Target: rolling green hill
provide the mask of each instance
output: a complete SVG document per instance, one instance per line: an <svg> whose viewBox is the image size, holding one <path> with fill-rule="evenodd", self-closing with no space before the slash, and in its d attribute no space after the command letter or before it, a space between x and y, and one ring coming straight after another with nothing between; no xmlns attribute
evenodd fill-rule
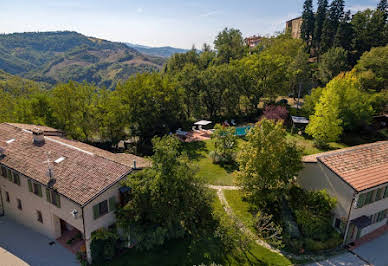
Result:
<svg viewBox="0 0 388 266"><path fill-rule="evenodd" d="M66 82L69 80L74 80L79 82L86 81L110 88L114 87L117 82L124 79L135 73L147 71L158 71L165 62L164 58L154 56L144 55L136 50L124 44L112 42L96 38L85 36L76 32L63 31L65 32L47 32L6 34L0 35L0 68L6 72L32 80L54 84L58 82Z"/></svg>

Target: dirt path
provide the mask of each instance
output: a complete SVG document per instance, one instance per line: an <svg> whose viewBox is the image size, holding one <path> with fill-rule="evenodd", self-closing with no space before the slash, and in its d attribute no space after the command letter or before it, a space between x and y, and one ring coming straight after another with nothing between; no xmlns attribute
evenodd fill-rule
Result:
<svg viewBox="0 0 388 266"><path fill-rule="evenodd" d="M244 224L235 216L232 209L226 199L223 190L239 190L241 187L233 186L222 186L208 185L208 187L212 189L217 190L217 195L226 213L237 221L238 226L241 231L248 236L257 243L257 244L266 248L273 252L277 253L286 257L295 259L299 260L303 260L320 261L326 259L326 256L312 255L297 255L280 250L273 247L261 239L255 234Z"/></svg>

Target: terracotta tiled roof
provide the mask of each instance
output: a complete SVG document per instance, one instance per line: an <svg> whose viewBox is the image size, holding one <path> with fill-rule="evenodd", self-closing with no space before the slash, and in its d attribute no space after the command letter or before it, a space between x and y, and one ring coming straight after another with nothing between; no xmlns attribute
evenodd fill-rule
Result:
<svg viewBox="0 0 388 266"><path fill-rule="evenodd" d="M5 123L11 125L18 128L23 129L30 131L31 131L35 128L39 128L40 129L47 135L47 133L52 133L48 135L52 135L51 134L63 135L63 131L52 128L47 126L35 125L30 124L14 123Z"/></svg>
<svg viewBox="0 0 388 266"><path fill-rule="evenodd" d="M147 160L131 155L117 155L80 142L72 141L56 136L45 137L45 144L41 146L34 145L32 134L26 130L14 125L4 123L0 125L0 147L5 150L5 156L0 159L0 163L5 165L45 185L48 183L47 168L48 152L51 162L61 157L65 158L62 162L56 163L51 163L56 181L53 187L61 194L79 204L83 205L99 194L105 189L119 180L131 171L133 163L133 158L139 161L140 165ZM11 139L16 139L10 143L5 143ZM132 160L132 164L124 163ZM125 160L120 157L127 156Z"/></svg>
<svg viewBox="0 0 388 266"><path fill-rule="evenodd" d="M317 159L329 168L357 191L360 191L380 185L388 182L388 140L371 144L362 145L340 150L333 152L320 154Z"/></svg>

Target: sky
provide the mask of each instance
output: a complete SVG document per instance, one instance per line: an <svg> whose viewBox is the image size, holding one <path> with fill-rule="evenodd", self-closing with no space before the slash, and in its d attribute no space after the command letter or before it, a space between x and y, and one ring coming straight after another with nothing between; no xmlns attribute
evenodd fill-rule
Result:
<svg viewBox="0 0 388 266"><path fill-rule="evenodd" d="M170 46L182 48L191 48L193 44L199 49L204 42L212 44L217 34L225 27L240 29L244 37L256 34L267 35L284 30L286 21L300 15L303 7L303 0L190 0L186 1L170 0L145 0L139 1L125 0L61 0L0 0L0 33L67 30L76 31L83 34L112 41L127 42L151 46ZM368 8L375 8L379 0L346 0L347 8L354 12Z"/></svg>

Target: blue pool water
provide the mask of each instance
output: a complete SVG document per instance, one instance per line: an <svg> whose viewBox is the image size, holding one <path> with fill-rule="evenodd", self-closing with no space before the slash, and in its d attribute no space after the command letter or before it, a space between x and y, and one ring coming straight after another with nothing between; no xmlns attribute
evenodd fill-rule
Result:
<svg viewBox="0 0 388 266"><path fill-rule="evenodd" d="M237 127L236 130L235 135L240 136L244 136L248 133L249 129L250 129L254 126L247 126L243 127Z"/></svg>

